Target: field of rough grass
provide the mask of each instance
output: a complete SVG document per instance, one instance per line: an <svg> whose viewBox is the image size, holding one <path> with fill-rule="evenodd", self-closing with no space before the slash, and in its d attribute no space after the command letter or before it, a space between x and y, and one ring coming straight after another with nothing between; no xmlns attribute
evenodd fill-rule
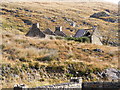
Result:
<svg viewBox="0 0 120 90"><path fill-rule="evenodd" d="M70 35L74 35L77 29L86 28L90 28L94 25L97 25L100 31L103 32L103 36L108 33L109 29L117 31L117 27L118 23L113 23L104 21L100 19L93 18L89 18L89 16L96 12L103 11L108 8L111 12L111 15L116 18L116 10L117 6L113 4L99 3L62 3L38 2L31 3L25 2L19 3L0 3L0 7L1 9L0 13L2 24L0 28L2 31L2 42L0 45L2 52L2 58L0 64L1 64L2 74L0 77L1 79L1 87L5 87L10 88L15 84L19 84L24 83L30 87L34 87L43 85L47 85L59 83L68 82L70 77L75 76L82 76L83 81L107 81L107 79L98 77L97 73L107 68L118 68L118 47L107 46L103 45L103 46L96 45L88 43L83 43L72 41L68 41L63 38L59 37L48 37L43 39L39 38L26 37L25 35L31 26L31 22L32 23L40 22L40 30L44 30L47 28L51 28L54 32L54 28L57 24L63 26L63 30L66 34ZM77 27L73 27L69 25L71 21L77 22ZM99 49L103 51L101 52L95 51L94 49ZM63 17L67 17L68 21L69 22L65 21ZM72 32L65 28L69 28L73 30ZM57 20L54 22L51 20ZM116 38L113 34L112 36Z"/></svg>

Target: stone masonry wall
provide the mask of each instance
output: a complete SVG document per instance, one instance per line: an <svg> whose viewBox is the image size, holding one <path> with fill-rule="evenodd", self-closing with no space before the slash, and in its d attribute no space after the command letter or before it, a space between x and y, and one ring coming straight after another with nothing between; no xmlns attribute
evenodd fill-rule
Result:
<svg viewBox="0 0 120 90"><path fill-rule="evenodd" d="M84 82L82 86L84 87L82 88L120 88L120 82Z"/></svg>

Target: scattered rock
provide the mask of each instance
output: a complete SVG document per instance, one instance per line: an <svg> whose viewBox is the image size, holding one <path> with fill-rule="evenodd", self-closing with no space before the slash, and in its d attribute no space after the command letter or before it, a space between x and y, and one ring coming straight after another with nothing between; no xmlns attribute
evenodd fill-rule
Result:
<svg viewBox="0 0 120 90"><path fill-rule="evenodd" d="M9 10L7 9L3 8L0 10L12 13L16 13L17 12L13 10Z"/></svg>
<svg viewBox="0 0 120 90"><path fill-rule="evenodd" d="M110 10L108 9L106 9L104 10L110 13Z"/></svg>
<svg viewBox="0 0 120 90"><path fill-rule="evenodd" d="M32 10L24 9L24 10L28 12L32 12Z"/></svg>
<svg viewBox="0 0 120 90"><path fill-rule="evenodd" d="M120 70L112 68L108 68L110 69L106 69L100 74L104 77L103 78L105 77L109 79L110 80L120 80Z"/></svg>
<svg viewBox="0 0 120 90"><path fill-rule="evenodd" d="M82 51L87 52L91 51L88 49L82 49Z"/></svg>
<svg viewBox="0 0 120 90"><path fill-rule="evenodd" d="M51 20L51 22L56 22L56 20Z"/></svg>
<svg viewBox="0 0 120 90"><path fill-rule="evenodd" d="M49 20L52 18L48 17L46 18Z"/></svg>
<svg viewBox="0 0 120 90"><path fill-rule="evenodd" d="M32 25L32 22L28 20L24 19L21 20L28 25Z"/></svg>
<svg viewBox="0 0 120 90"><path fill-rule="evenodd" d="M74 30L70 28L65 28L71 31L72 33Z"/></svg>
<svg viewBox="0 0 120 90"><path fill-rule="evenodd" d="M16 9L23 10L22 8L18 8Z"/></svg>
<svg viewBox="0 0 120 90"><path fill-rule="evenodd" d="M84 25L92 25L86 22L83 22Z"/></svg>
<svg viewBox="0 0 120 90"><path fill-rule="evenodd" d="M115 42L111 41L112 42L108 42L109 45L114 46L120 46L120 43Z"/></svg>
<svg viewBox="0 0 120 90"><path fill-rule="evenodd" d="M21 17L19 15L15 15L15 17Z"/></svg>
<svg viewBox="0 0 120 90"><path fill-rule="evenodd" d="M66 18L68 17L63 17L64 20L68 22L71 21L73 20Z"/></svg>
<svg viewBox="0 0 120 90"><path fill-rule="evenodd" d="M42 14L42 12L40 11L33 11L36 13Z"/></svg>
<svg viewBox="0 0 120 90"><path fill-rule="evenodd" d="M69 28L65 28L69 30L71 29Z"/></svg>
<svg viewBox="0 0 120 90"><path fill-rule="evenodd" d="M105 52L100 49L93 49L93 51L98 52Z"/></svg>
<svg viewBox="0 0 120 90"><path fill-rule="evenodd" d="M18 59L22 62L26 62L27 60L23 58Z"/></svg>

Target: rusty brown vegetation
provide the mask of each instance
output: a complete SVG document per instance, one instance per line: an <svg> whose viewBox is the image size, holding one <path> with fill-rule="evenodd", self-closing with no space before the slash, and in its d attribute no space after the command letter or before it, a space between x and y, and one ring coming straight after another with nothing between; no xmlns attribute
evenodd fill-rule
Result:
<svg viewBox="0 0 120 90"><path fill-rule="evenodd" d="M112 31L117 31L117 23L113 23L104 21L100 19L93 18L89 18L89 16L96 12L100 11L104 11L106 9L110 9L111 13L109 14L113 14L117 12L116 10L117 6L111 4L101 3L65 3L61 2L61 3L34 2L34 3L25 2L23 3L0 3L0 11L1 15L2 27L1 26L2 34L2 42L0 46L2 50L2 58L0 63L3 71L1 76L2 82L2 87L13 87L14 84L20 83L24 83L31 87L42 85L54 84L58 83L67 82L71 76L76 76L75 72L79 72L78 76L82 76L84 81L94 81L105 80L100 78L96 74L96 72L99 72L106 68L111 68L109 67L117 68L118 60L118 47L96 45L88 43L81 43L73 41L68 41L60 37L52 38L48 38L26 37L25 35L28 31L31 26L31 23L36 23L36 22L40 23L40 29L43 30L50 28L54 31L55 25L59 25L63 26L63 31L68 35L74 35L77 29L86 28L90 28L94 25L97 25L99 29L103 34L103 36L107 34L109 29L114 30ZM76 22L79 26L75 28L69 25L69 23L65 21L63 17L66 17L71 20ZM101 49L103 52L94 51L94 49ZM65 28L69 28L73 30L72 32ZM57 20L54 22L50 21L52 20ZM116 18L118 16L112 17ZM86 72L88 74L86 77ZM113 36L111 37L118 38Z"/></svg>

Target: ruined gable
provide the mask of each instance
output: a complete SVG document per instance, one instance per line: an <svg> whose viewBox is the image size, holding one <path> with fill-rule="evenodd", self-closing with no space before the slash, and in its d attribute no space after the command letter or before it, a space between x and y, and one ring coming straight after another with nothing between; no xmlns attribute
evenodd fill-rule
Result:
<svg viewBox="0 0 120 90"><path fill-rule="evenodd" d="M86 37L90 38L92 44L102 45L102 41L101 43L102 39L102 36L101 36L99 31L98 31L97 27L93 27L92 29L82 29L78 30L74 36L73 37L77 38L82 37Z"/></svg>
<svg viewBox="0 0 120 90"><path fill-rule="evenodd" d="M55 32L54 33L59 36L66 37L68 36L62 31L62 27L61 26L59 27L55 27Z"/></svg>
<svg viewBox="0 0 120 90"><path fill-rule="evenodd" d="M32 25L32 26L26 35L26 36L35 37L45 38L45 34L41 31L40 31L39 27L39 23L36 23Z"/></svg>
<svg viewBox="0 0 120 90"><path fill-rule="evenodd" d="M91 42L92 44L103 45L101 41L102 39L102 35L101 37L100 33L97 28L96 28L93 33L91 37Z"/></svg>

